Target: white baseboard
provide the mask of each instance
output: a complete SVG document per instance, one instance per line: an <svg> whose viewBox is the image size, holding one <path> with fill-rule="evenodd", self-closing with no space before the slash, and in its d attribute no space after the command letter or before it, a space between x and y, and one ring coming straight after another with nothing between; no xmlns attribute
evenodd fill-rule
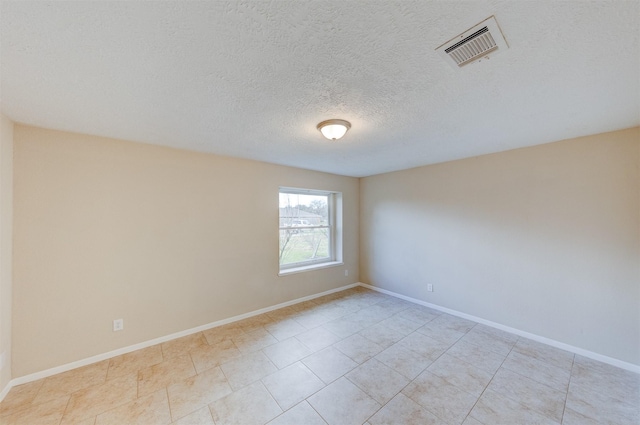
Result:
<svg viewBox="0 0 640 425"><path fill-rule="evenodd" d="M12 382L13 381L9 381L5 387L4 387L0 393L0 402L3 400L12 388L14 386Z"/></svg>
<svg viewBox="0 0 640 425"><path fill-rule="evenodd" d="M13 387L19 385L48 377L60 373L108 359L154 345L202 331L244 319L326 295L360 286L401 299L479 323L539 342L558 348L637 373L640 373L640 365L633 364L544 337L527 332L444 307L363 283L355 283L320 293L300 298L268 307L196 327L115 350L38 372L13 379L0 391L0 402Z"/></svg>
<svg viewBox="0 0 640 425"><path fill-rule="evenodd" d="M360 283L360 286L401 299L437 310L501 330L561 349L598 361L640 374L640 365L626 362L577 347L554 340L504 325L441 306L393 292L388 290L363 283Z"/></svg>
<svg viewBox="0 0 640 425"><path fill-rule="evenodd" d="M192 334L268 312L324 296L330 294L353 288L360 285L359 282L348 285L282 303L217 321L161 337L125 347L87 358L13 379L7 384L0 394L0 401L2 401L11 388L15 386L45 378L60 373L105 360L144 348Z"/></svg>

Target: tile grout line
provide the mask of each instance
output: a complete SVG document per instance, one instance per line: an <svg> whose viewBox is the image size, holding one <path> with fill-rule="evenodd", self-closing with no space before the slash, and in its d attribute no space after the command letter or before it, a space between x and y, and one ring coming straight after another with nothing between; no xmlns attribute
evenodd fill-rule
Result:
<svg viewBox="0 0 640 425"><path fill-rule="evenodd" d="M478 397L476 401L467 414L464 419L463 422L469 417L470 417L471 413L478 403L486 391L489 387L496 375L513 350L515 346L520 339L522 337L516 337L518 338L514 344L509 351L509 352L496 370L496 371L481 393ZM481 423L484 423L474 417L471 417Z"/></svg>
<svg viewBox="0 0 640 425"><path fill-rule="evenodd" d="M404 377L407 378L408 382L405 386L396 393L390 400L383 404L381 403L381 407L375 411L372 415L369 416L365 422L368 421L380 411L394 398L399 394L401 394L404 389L411 384L412 384L417 377L418 376L428 369L428 367L436 361L444 352L429 364L430 365L425 367L415 378L411 379L407 377L401 373L381 362L384 365ZM399 341L413 334L417 332L421 334L418 330L435 319L441 315L435 317L422 324L417 328L402 337ZM375 323L372 326L380 324L386 320L396 316L413 307L408 307L408 308L401 310L382 320ZM375 401L377 401L370 396L367 392L356 383L350 380L345 374L346 379L347 379L359 388ZM424 406L416 402L420 406L424 409L440 419L440 418ZM425 357L420 354L408 348L407 349L422 357ZM457 341L451 344L447 349L454 345ZM390 346L385 348L380 352L382 352L389 348ZM398 341L395 341L391 346L395 345ZM393 331L394 331L391 327L385 326L388 328ZM413 323L419 324L421 323L413 321ZM366 336L362 336L367 340ZM414 400L409 397L406 397L412 400ZM405 319L411 321L411 319ZM359 334L362 330L357 333ZM374 342L376 341L371 341ZM443 341L438 341L441 342Z"/></svg>
<svg viewBox="0 0 640 425"><path fill-rule="evenodd" d="M456 340L449 345L445 351L444 351L433 360L432 360L430 364L426 367L413 379L410 382L407 386L417 379L421 375L425 372L427 372L436 376L438 376L427 370L432 365L448 351L454 345L464 337L469 332L477 325L475 323L472 327ZM407 397L411 400L439 419L445 422L449 422L446 419L442 418L437 414L408 395ZM457 386L450 383L443 378L443 380L458 389L459 389ZM405 336L405 338L416 332L420 333L416 330ZM439 340L435 340L447 344L448 342L441 341ZM460 390L468 394L467 391L460 389ZM413 351L409 347L408 350ZM422 335L426 336L423 333ZM415 353L418 354L420 353ZM466 420L466 415L465 418Z"/></svg>
<svg viewBox="0 0 640 425"><path fill-rule="evenodd" d="M313 406L308 400L311 397L326 388L330 385L334 383L338 380L342 378L344 378L365 393L369 397L376 402L378 402L377 401L356 383L350 380L346 375L352 371L356 369L366 362L366 361L362 363L363 364L358 363L358 366L346 372L335 379L329 383L325 383L325 381L320 378L317 374L304 363L301 361L311 356L316 353L321 351L327 348L332 347L340 352L344 355L350 358L346 353L342 353L342 351L335 347L334 346L340 342L345 340L350 337L354 335L359 335L360 330L352 334L345 338L343 338L340 336L335 334L328 329L325 329L329 332L335 335L336 337L341 338L340 340L333 343L323 348L300 359L293 363L294 364L298 362L299 362L315 376L319 379L319 381L323 383L324 386L306 397L301 401L287 410L287 411L298 405L299 404L303 401L306 402L326 423L326 420ZM373 303L373 304L363 307L360 308L352 312L338 317L333 320L336 320L342 318L347 315L352 314L370 307L379 303ZM373 414L368 417L365 422L369 420L372 417L386 405L386 402L385 404L379 403L380 404L380 408L376 410ZM283 412L280 416L286 412L286 411L283 411ZM302 344L306 346L305 344L300 341ZM368 340L366 337L362 336L364 338ZM355 362L355 361L356 360L352 359L351 360ZM372 357L370 358L372 359L376 356ZM374 324L370 325L372 326L376 324ZM370 341L374 343L376 342L372 341ZM410 381L407 385L409 385ZM318 326L319 327L323 325ZM375 323L377 324L378 322ZM276 373L278 372L273 372Z"/></svg>
<svg viewBox="0 0 640 425"><path fill-rule="evenodd" d="M170 399L168 391L168 387L169 386L165 387L165 394L167 398L167 405L169 409L169 416L172 424L175 422L173 418L173 413L172 411ZM96 418L97 420L97 417Z"/></svg>
<svg viewBox="0 0 640 425"><path fill-rule="evenodd" d="M539 384L547 387L552 390L559 391L557 392L562 392L562 390L557 389L546 383L535 379L529 376L525 375L518 371L507 368L504 369L508 371L523 377L531 380ZM532 358L534 360L549 366L562 370L562 368L553 365L549 363L539 359L520 353L516 352L514 353L521 355ZM571 377L571 371L568 376ZM512 353L510 351L509 355ZM573 361L572 366L573 368ZM505 360L506 362L506 357Z"/></svg>
<svg viewBox="0 0 640 425"><path fill-rule="evenodd" d="M563 405L563 410L561 420L561 424L564 420L564 417L566 412L568 397L569 392L571 384L571 380L573 376L573 371L575 363L575 353L573 356L571 369L569 379L569 383L568 381L567 387L564 404Z"/></svg>

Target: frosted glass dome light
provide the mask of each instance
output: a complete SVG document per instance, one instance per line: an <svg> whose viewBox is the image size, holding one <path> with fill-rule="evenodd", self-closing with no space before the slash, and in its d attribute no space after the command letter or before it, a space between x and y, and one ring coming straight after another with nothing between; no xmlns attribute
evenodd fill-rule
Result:
<svg viewBox="0 0 640 425"><path fill-rule="evenodd" d="M317 129L322 133L324 137L330 140L337 140L343 137L350 128L351 124L347 121L339 119L332 119L321 122L317 125Z"/></svg>

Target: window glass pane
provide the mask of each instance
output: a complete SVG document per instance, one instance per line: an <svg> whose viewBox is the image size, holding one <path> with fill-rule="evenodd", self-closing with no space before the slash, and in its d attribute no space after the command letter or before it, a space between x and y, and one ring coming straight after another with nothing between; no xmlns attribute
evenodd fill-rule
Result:
<svg viewBox="0 0 640 425"><path fill-rule="evenodd" d="M279 255L280 265L288 265L297 263L331 261L331 231L330 227L329 195L321 194L304 194L280 192L280 244Z"/></svg>
<svg viewBox="0 0 640 425"><path fill-rule="evenodd" d="M292 227L328 225L329 210L328 207L328 195L317 195L286 193L280 193L280 227Z"/></svg>
<svg viewBox="0 0 640 425"><path fill-rule="evenodd" d="M329 235L330 229L326 228L297 228L293 227L280 230L280 265L303 262L322 260L329 260Z"/></svg>

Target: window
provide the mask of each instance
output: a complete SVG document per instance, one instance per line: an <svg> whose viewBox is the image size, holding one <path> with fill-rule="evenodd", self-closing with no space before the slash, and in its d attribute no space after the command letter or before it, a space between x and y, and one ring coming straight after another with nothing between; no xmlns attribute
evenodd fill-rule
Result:
<svg viewBox="0 0 640 425"><path fill-rule="evenodd" d="M279 262L281 274L340 264L341 259L340 226L341 214L341 194L334 192L287 188L280 188L279 195Z"/></svg>

